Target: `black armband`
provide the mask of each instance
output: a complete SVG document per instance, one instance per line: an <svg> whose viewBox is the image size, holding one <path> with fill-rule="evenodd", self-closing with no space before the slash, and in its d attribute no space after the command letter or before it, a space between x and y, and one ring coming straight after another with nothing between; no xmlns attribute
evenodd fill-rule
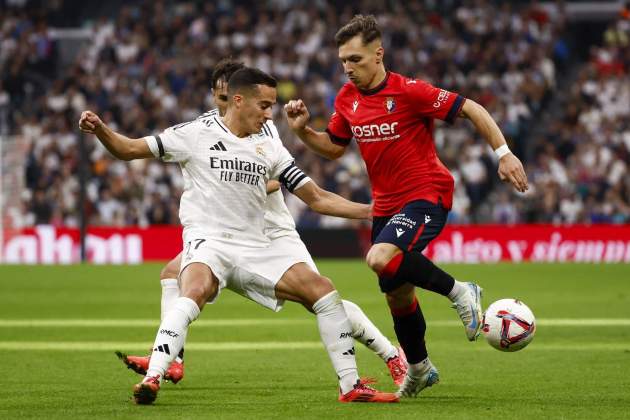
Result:
<svg viewBox="0 0 630 420"><path fill-rule="evenodd" d="M283 171L279 178L280 183L283 185L291 192L298 186L301 181L308 177L307 175L293 163Z"/></svg>

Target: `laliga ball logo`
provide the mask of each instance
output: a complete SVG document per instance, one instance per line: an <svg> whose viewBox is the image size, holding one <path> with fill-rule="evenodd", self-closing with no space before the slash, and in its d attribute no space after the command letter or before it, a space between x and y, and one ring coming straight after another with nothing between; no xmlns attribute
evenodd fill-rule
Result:
<svg viewBox="0 0 630 420"><path fill-rule="evenodd" d="M512 352L520 350L527 346L533 339L536 329L535 318L532 312L525 304L518 300L514 299L501 299L491 304L484 314L482 326L482 331L486 339L491 346L501 351Z"/></svg>

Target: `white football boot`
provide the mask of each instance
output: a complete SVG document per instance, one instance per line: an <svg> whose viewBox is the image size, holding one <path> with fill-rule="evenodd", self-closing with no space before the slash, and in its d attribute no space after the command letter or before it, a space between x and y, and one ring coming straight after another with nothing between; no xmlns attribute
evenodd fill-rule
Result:
<svg viewBox="0 0 630 420"><path fill-rule="evenodd" d="M459 316L463 323L467 337L469 341L475 341L480 333L482 325L482 307L481 302L483 289L476 284L471 282L466 283L467 290L452 304L452 308L456 309Z"/></svg>
<svg viewBox="0 0 630 420"><path fill-rule="evenodd" d="M429 360L428 365L428 369L423 373L417 376L413 374L410 369L407 371L402 384L396 394L398 397L404 397L415 398L423 389L439 383L439 373L433 364Z"/></svg>

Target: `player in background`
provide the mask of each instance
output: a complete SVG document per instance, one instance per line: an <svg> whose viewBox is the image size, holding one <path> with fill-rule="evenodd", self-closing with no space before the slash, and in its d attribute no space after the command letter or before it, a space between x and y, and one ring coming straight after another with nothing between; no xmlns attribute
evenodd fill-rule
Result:
<svg viewBox="0 0 630 420"><path fill-rule="evenodd" d="M399 398L393 394L376 391L359 378L355 360L351 326L340 298L331 282L308 267L302 255L269 240L264 234L264 204L266 200L266 184L271 179L279 180L289 191L320 212L345 218L370 218L370 205L354 203L332 193L321 194L321 190L297 167L288 151L265 130L265 124L272 116L272 107L276 100L276 80L258 69L244 68L235 72L228 81L228 106L224 117L214 115L174 126L157 135L132 140L112 131L91 111L83 112L78 126L85 132L95 134L101 143L118 159L127 160L154 157L179 163L186 181L180 204L180 219L184 228L183 235L184 251L179 277L180 294L171 310L166 313L158 329L146 377L134 387L134 400L140 404L150 404L155 400L166 371L184 345L189 325L196 319L207 302L213 302L226 287L277 312L285 301L297 297L316 314L321 338L339 379L340 392L339 402L396 402Z"/></svg>
<svg viewBox="0 0 630 420"><path fill-rule="evenodd" d="M395 384L401 385L407 369L405 355L391 343L368 318L358 305L345 299L342 301L352 327L352 336L384 360ZM265 234L270 240L284 243L302 253L309 267L318 273L317 267L296 230L295 223L285 203L279 182L271 180L267 184L267 200L265 204ZM235 71L245 67L242 63L227 58L217 63L212 75L212 95L217 108L204 113L199 119L205 118L209 115L224 115L228 104L227 81ZM181 252L161 269L160 280L162 290L161 305L161 320L173 306L180 294L177 278L181 264ZM139 356L127 355L121 352L116 352L119 358L131 369L140 374L145 375L149 364L150 356ZM184 349L182 349L165 374L165 379L177 383L184 377ZM270 119L265 125L272 132L274 138L279 138L275 125ZM309 310L308 306L296 296L293 300L303 305Z"/></svg>
<svg viewBox="0 0 630 420"><path fill-rule="evenodd" d="M426 324L415 294L415 286L443 295L451 300L465 327L467 338L472 341L478 337L481 318L481 289L477 284L459 282L435 265L420 252L442 231L452 204L454 180L437 155L433 138L434 118L451 123L459 116L469 119L499 157L498 174L502 180L509 181L519 193L528 190L527 178L520 160L511 153L499 128L487 111L480 105L455 93L437 88L422 80L408 78L385 69L381 34L374 16L357 15L336 33L335 39L343 69L349 80L339 91L335 101L335 108L325 132L319 132L308 126L309 113L302 100L294 100L285 105L289 125L305 144L315 152L330 159L339 158L354 137L365 162L371 183L374 203L372 237L372 245L366 257L367 264L378 275L380 288L384 293L393 318L395 332L409 362L409 369L398 394L404 396L416 396L421 390L438 382L438 372L429 359L425 343Z"/></svg>

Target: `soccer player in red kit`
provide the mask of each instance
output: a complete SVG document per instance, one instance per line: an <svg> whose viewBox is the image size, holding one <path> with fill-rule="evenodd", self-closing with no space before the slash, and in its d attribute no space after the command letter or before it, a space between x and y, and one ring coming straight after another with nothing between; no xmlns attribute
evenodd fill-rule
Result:
<svg viewBox="0 0 630 420"><path fill-rule="evenodd" d="M353 138L357 142L371 180L374 205L373 213L372 246L366 257L367 263L378 276L380 288L385 294L393 318L396 335L407 356L409 367L405 379L398 392L401 396L415 397L422 389L439 382L438 371L429 360L424 338L427 326L415 295L416 286L444 295L451 300L463 323L469 340L476 340L481 326L481 289L477 284L460 282L436 266L420 252L443 230L453 198L454 179L438 158L433 139L434 118L451 123L459 116L469 119L499 157L499 175L501 179L510 182L519 193L528 190L527 178L521 163L510 151L498 126L482 106L453 92L437 88L422 80L408 78L385 69L383 62L384 50L381 43L381 34L374 16L357 15L336 33L335 38L343 68L350 81L341 88L335 100L335 110L324 133L308 127L309 113L302 100L291 100L285 107L289 125L307 146L322 156L332 159L339 158Z"/></svg>

